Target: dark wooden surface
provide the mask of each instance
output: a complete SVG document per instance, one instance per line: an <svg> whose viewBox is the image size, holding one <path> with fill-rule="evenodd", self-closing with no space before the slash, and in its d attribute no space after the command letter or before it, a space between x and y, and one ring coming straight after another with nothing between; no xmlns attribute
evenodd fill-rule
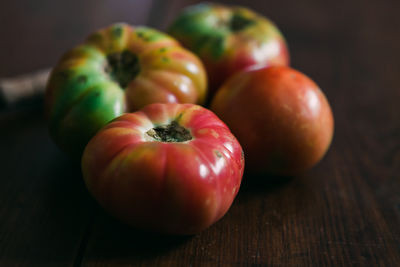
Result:
<svg viewBox="0 0 400 267"><path fill-rule="evenodd" d="M296 177L279 181L257 182L254 176L245 175L239 194L228 214L220 221L199 235L188 237L169 237L140 232L121 224L103 212L88 194L82 181L79 164L70 161L57 149L48 136L41 105L30 105L0 112L0 169L0 266L265 266L400 266L400 22L398 15L400 4L399 0L307 1L232 1L231 2L252 7L276 22L288 40L293 66L313 78L325 92L332 106L336 122L335 136L330 150L321 163L310 171ZM162 0L146 1L75 1L1 1L0 6L0 77L20 74L53 65L63 51L78 43L92 30L117 21L124 21L134 24L147 24L163 30L180 8L195 1Z"/></svg>

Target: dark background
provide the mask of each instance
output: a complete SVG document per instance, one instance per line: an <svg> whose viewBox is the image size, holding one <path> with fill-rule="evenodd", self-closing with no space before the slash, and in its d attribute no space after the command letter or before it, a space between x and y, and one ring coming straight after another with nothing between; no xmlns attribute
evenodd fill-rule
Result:
<svg viewBox="0 0 400 267"><path fill-rule="evenodd" d="M276 1L243 1L229 2L248 6L267 16L276 22L288 41L293 66L313 78L326 94L332 106L335 117L335 135L331 148L320 164L310 171L293 178L262 182L248 174L244 176L241 190L231 209L223 219L199 235L188 237L169 237L140 232L121 224L103 212L88 194L82 181L79 164L72 162L55 147L48 135L40 102L0 111L0 266L214 266L264 266L268 265L291 266L400 266L400 59L400 0ZM114 22L149 25L161 29L165 28L180 8L195 1L164 0L66 1L40 0L0 1L0 77L22 74L53 66L64 51L79 43L91 32Z"/></svg>

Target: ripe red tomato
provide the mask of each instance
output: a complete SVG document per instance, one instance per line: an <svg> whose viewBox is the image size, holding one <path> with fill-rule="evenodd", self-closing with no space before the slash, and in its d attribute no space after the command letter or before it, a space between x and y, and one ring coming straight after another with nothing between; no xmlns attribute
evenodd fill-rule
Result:
<svg viewBox="0 0 400 267"><path fill-rule="evenodd" d="M211 108L230 128L242 145L246 155L246 164L250 170L257 172L266 172L283 175L290 175L310 168L321 159L329 147L333 134L334 123L330 106L325 96L316 84L305 75L288 67L279 66L243 71L230 78L217 93L212 103Z"/></svg>
<svg viewBox="0 0 400 267"><path fill-rule="evenodd" d="M88 188L91 193L106 210L124 222L138 227L166 233L183 234L191 234L199 232L219 220L229 209L239 189L244 167L244 160L241 146L225 124L212 112L197 105L187 104L152 104L135 113L128 113L117 118L98 132L86 147L82 160L83 175Z"/></svg>

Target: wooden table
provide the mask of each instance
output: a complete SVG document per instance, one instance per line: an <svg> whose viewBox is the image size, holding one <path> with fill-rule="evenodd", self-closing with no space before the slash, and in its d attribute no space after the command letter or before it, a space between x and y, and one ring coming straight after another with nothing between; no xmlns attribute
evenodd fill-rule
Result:
<svg viewBox="0 0 400 267"><path fill-rule="evenodd" d="M287 38L291 50L292 66L312 77L326 93L334 111L336 126L333 143L327 155L319 165L307 173L283 181L257 182L252 176L245 176L238 196L228 214L212 227L196 236L184 237L159 236L138 231L123 225L103 212L89 195L82 181L79 164L71 161L58 150L49 138L43 116L41 101L1 111L0 149L0 266L264 266L400 266L400 20L398 16L400 1L396 0L278 1L243 1L231 1L251 7L274 20ZM195 1L162 0L74 1L1 1L0 6L0 76L17 75L53 65L64 51L81 41L91 31L117 21L125 21L132 24L147 24L163 30L181 7Z"/></svg>

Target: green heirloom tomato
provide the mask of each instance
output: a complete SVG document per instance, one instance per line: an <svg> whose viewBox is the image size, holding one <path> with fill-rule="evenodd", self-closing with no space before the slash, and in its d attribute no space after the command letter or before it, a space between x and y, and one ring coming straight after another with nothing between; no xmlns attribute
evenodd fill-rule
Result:
<svg viewBox="0 0 400 267"><path fill-rule="evenodd" d="M204 68L200 60L194 54L180 46L178 42L167 35L155 30L144 27L134 27L124 24L116 24L91 34L85 42L65 54L53 70L47 86L46 95L46 110L51 135L60 148L72 156L80 156L85 146L94 134L109 121L125 112L135 111L151 103L194 103L201 104L205 101L207 81Z"/></svg>
<svg viewBox="0 0 400 267"><path fill-rule="evenodd" d="M186 47L197 54L204 62L210 81L209 89L213 92L230 76L234 73L245 68L257 65L289 65L289 59L288 51L285 40L277 28L271 21L260 15L248 9L241 7L232 7L215 4L208 3L204 4L199 4L185 8L172 24L169 29L169 33L182 43Z"/></svg>

